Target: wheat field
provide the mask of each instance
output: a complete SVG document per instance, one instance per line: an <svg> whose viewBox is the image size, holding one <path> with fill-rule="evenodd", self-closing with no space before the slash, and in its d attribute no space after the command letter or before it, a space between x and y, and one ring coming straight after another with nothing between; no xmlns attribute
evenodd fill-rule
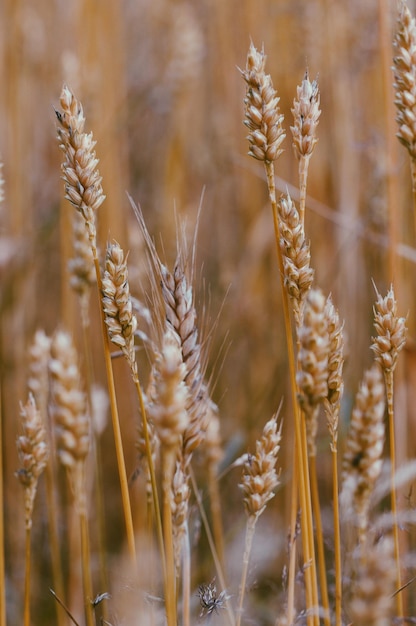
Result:
<svg viewBox="0 0 416 626"><path fill-rule="evenodd" d="M416 282L416 7L412 1L268 0L120 0L57 2L3 1L0 10L0 626L48 624L90 626L292 625L323 626L413 624L416 619L415 459L416 455Z"/></svg>

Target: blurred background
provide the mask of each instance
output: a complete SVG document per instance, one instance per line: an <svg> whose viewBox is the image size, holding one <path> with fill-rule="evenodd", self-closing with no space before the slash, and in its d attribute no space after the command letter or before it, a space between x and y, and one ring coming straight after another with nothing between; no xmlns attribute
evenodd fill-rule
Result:
<svg viewBox="0 0 416 626"><path fill-rule="evenodd" d="M130 284L133 294L142 297L147 269L142 238L126 193L141 207L147 226L170 266L174 263L176 248L175 213L186 220L191 241L200 204L201 212L197 249L196 296L201 318L201 334L207 341L207 375L212 381L212 397L219 403L226 464L251 445L284 396L288 397L285 335L280 306L280 289L270 208L262 164L248 157L243 100L246 88L237 67L244 68L250 39L267 53L267 67L279 96L287 137L276 167L278 189L298 197L297 162L291 146L291 106L306 69L319 80L322 112L318 129L319 142L310 163L306 223L317 286L332 297L344 321L347 341L345 420L363 371L371 362L372 308L375 297L372 278L383 296L393 279L401 316L408 313L409 341L398 372L398 459L414 455L415 307L414 296L415 232L408 156L395 137L392 74L392 36L396 21L396 3L383 0L162 0L4 0L0 5L0 151L5 197L0 206L0 369L8 591L10 614L19 606L24 560L22 503L14 474L18 464L15 442L18 430L19 403L26 398L27 350L38 327L51 335L58 326L69 328L79 341L80 323L77 300L68 283L67 262L70 255L71 206L64 200L54 113L63 83L67 83L84 106L87 130L93 131L106 200L98 216L100 250L114 237L129 254ZM123 549L122 523L117 514L118 489L111 430L108 426L101 437L105 457L108 546L115 556ZM125 364L115 363L128 473L134 473L137 409ZM224 479L223 490L239 511L224 510L225 520L241 519L237 475ZM47 554L39 562L38 616L49 601ZM91 302L92 331L96 325L96 379L105 385L96 301ZM321 455L322 500L330 503L330 461ZM291 445L282 448L281 466L290 467ZM41 546L47 532L39 520L34 530ZM290 407L285 404L283 413L289 437ZM321 450L328 452L328 441L323 424ZM42 519L42 489L34 518Z"/></svg>

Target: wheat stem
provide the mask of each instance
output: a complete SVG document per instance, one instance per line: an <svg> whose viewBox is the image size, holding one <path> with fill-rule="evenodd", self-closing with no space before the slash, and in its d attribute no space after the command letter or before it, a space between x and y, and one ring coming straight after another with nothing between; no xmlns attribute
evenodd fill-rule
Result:
<svg viewBox="0 0 416 626"><path fill-rule="evenodd" d="M79 518L81 542L82 577L83 581L84 606L87 626L95 626L95 616L92 602L93 598L90 556L89 534L88 525L88 518L86 510L84 509L78 512Z"/></svg>
<svg viewBox="0 0 416 626"><path fill-rule="evenodd" d="M129 552L133 564L136 568L136 555L134 531L127 476L124 458L123 446L120 427L116 395L114 377L111 360L110 343L107 330L103 308L101 305L102 283L99 261L97 254L96 246L92 245L93 256L97 282L97 287L100 306L101 327L103 340L104 356L111 413L114 439L121 492L123 511L126 529L126 533Z"/></svg>
<svg viewBox="0 0 416 626"><path fill-rule="evenodd" d="M294 620L295 610L294 606L295 590L296 562L296 547L297 539L296 535L298 511L298 482L297 477L298 465L297 461L298 453L295 442L293 449L293 470L294 474L291 486L291 509L290 532L290 550L288 576L287 609L287 620L288 624L293 624Z"/></svg>
<svg viewBox="0 0 416 626"><path fill-rule="evenodd" d="M393 396L393 371L385 369L384 373L386 389L389 429L390 455L390 470L391 492L391 505L393 520L394 555L396 567L396 589L400 590L402 586L401 578L400 557L399 539L397 511L397 502L396 479L395 472L396 468L395 437ZM404 614L403 603L403 597L400 592L396 594L396 608L398 616L403 618Z"/></svg>
<svg viewBox="0 0 416 626"><path fill-rule="evenodd" d="M24 626L30 626L30 588L31 566L31 525L27 525L25 533L25 573L24 596Z"/></svg>
<svg viewBox="0 0 416 626"><path fill-rule="evenodd" d="M224 591L226 587L224 575L217 552L215 544L204 507L202 501L201 495L198 488L192 468L190 466L189 472L193 490L197 503L199 511L207 538L208 542L215 566L217 575L221 586ZM230 604L228 596L226 596L225 601L230 626L235 626L235 620L232 608Z"/></svg>
<svg viewBox="0 0 416 626"><path fill-rule="evenodd" d="M341 540L340 531L339 508L338 468L336 440L331 447L332 459L333 498L333 513L334 535L335 570L335 622L336 626L342 626L341 607L342 609L342 581L341 558Z"/></svg>
<svg viewBox="0 0 416 626"><path fill-rule="evenodd" d="M182 558L183 556L182 565L182 626L190 626L190 598L191 576L191 565L188 523L186 520L184 535L182 539Z"/></svg>
<svg viewBox="0 0 416 626"><path fill-rule="evenodd" d="M5 597L6 593L5 577L4 530L4 495L3 482L4 478L3 473L3 428L2 405L2 392L1 377L0 379L0 626L6 626L6 601Z"/></svg>
<svg viewBox="0 0 416 626"><path fill-rule="evenodd" d="M292 328L287 291L284 286L284 273L282 256L279 241L279 221L276 197L273 162L264 161L272 211L280 277L289 365L290 380L295 429L295 437L299 454L297 458L298 472L293 474L294 479L298 476L301 509L302 513L301 517L302 539L305 560L308 565L305 571L305 579L307 610L318 606L316 587L316 565L313 556L313 530L310 498L306 443L302 446L302 435L301 418L297 398L296 370ZM319 623L318 617L313 617L308 613L308 625Z"/></svg>
<svg viewBox="0 0 416 626"><path fill-rule="evenodd" d="M246 528L245 545L243 559L242 573L240 582L238 604L236 619L236 626L240 626L243 609L243 605L247 578L249 561L257 518L255 515L250 515L247 520Z"/></svg>
<svg viewBox="0 0 416 626"><path fill-rule="evenodd" d="M162 475L163 509L163 529L166 563L165 596L165 601L167 621L168 626L176 626L177 621L176 608L176 585L173 538L172 516L171 503L171 489L175 460L175 453L174 449L164 448L162 456Z"/></svg>
<svg viewBox="0 0 416 626"><path fill-rule="evenodd" d="M330 626L329 605L326 571L324 547L322 523L320 505L316 464L316 456L311 456L309 460L310 466L310 476L312 503L314 515L316 531L317 554L318 558L319 574L322 607L324 611L324 618L323 618L325 626Z"/></svg>
<svg viewBox="0 0 416 626"><path fill-rule="evenodd" d="M137 374L133 374L133 378L137 394L139 401L139 405L142 418L143 434L145 442L146 453L151 483L153 504L155 516L156 528L162 563L162 567L165 584L165 587L168 583L167 580L166 561L163 534L162 522L156 478L152 452L151 449L147 416L142 388L139 380Z"/></svg>

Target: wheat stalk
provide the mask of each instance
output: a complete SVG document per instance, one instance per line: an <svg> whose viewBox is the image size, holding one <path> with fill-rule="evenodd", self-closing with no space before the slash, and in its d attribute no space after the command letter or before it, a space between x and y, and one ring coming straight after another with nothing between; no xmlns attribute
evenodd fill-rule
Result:
<svg viewBox="0 0 416 626"><path fill-rule="evenodd" d="M273 87L270 75L265 74L265 63L266 59L263 49L260 53L251 42L244 71L240 70L247 85L245 104L245 124L250 130L248 138L250 148L249 155L264 162L272 212L282 294L292 396L295 434L294 463L298 464L298 470L293 472L293 477L298 477L301 508L304 513L301 520L302 530L302 541L306 562L313 564L305 571L306 599L308 614L308 624L318 626L318 616L312 614L318 604L318 599L312 528L312 515L309 484L309 476L306 447L303 443L300 415L297 405L296 368L288 297L284 282L284 267L280 244L280 228L274 176L274 161L282 152L281 145L285 137L282 125L283 118L278 105L279 99ZM295 528L296 518L296 507L292 506L291 528ZM288 605L288 619L293 621L293 606ZM290 572L290 577L294 578L294 572Z"/></svg>
<svg viewBox="0 0 416 626"><path fill-rule="evenodd" d="M55 111L59 125L57 133L65 159L62 166L65 185L66 197L69 201L83 216L88 233L93 258L96 277L98 295L101 303L102 287L101 273L97 250L95 215L105 198L101 184L101 177L97 168L98 164L94 149L95 145L92 135L84 132L85 121L82 106L68 87L64 85L61 94L60 103L63 111ZM101 323L104 348L104 355L109 395L117 461L128 545L131 558L135 565L136 557L134 533L130 501L116 397L109 342L102 307L100 306Z"/></svg>
<svg viewBox="0 0 416 626"><path fill-rule="evenodd" d="M341 626L342 622L341 610L342 606L342 581L341 558L341 544L339 510L338 477L338 432L339 416L344 385L342 376L344 361L344 353L343 326L340 321L338 313L335 308L330 297L328 296L325 307L325 315L329 340L328 363L328 396L324 400L324 404L331 441L333 492L334 551L335 555L335 614L336 626Z"/></svg>
<svg viewBox="0 0 416 626"><path fill-rule="evenodd" d="M303 225L304 222L306 199L306 193L309 161L315 146L317 142L316 131L321 112L319 107L320 103L320 99L319 88L317 80L310 82L307 70L301 85L297 87L297 97L294 101L292 111L294 119L294 125L291 129L293 138L293 144L294 150L299 162L300 202L300 220Z"/></svg>
<svg viewBox="0 0 416 626"><path fill-rule="evenodd" d="M243 566L240 585L236 623L236 626L240 626L241 622L248 569L251 550L256 524L259 517L264 511L269 500L274 497L274 490L279 483L278 475L275 468L281 440L281 426L279 429L277 423L278 414L275 414L265 425L261 439L256 442L256 451L254 455L249 454L243 468L243 476L240 485L244 495L244 502L247 519L245 545L243 559Z"/></svg>
<svg viewBox="0 0 416 626"><path fill-rule="evenodd" d="M85 480L85 465L90 446L91 437L90 426L90 419L87 413L86 397L82 389L76 351L69 334L63 331L58 331L52 339L49 369L51 380L51 411L55 424L57 453L60 461L66 470L73 495L80 526L82 575L83 579L84 604L87 626L94 626L95 620L92 599L93 601L89 543L87 496Z"/></svg>
<svg viewBox="0 0 416 626"><path fill-rule="evenodd" d="M50 357L50 350L51 340L43 330L37 330L29 350L29 368L27 385L34 398L44 423L48 423L48 416L47 412L49 388L48 365ZM57 522L58 505L57 501L53 457L50 455L45 471L45 477L47 497L47 507L53 578L55 591L60 598L64 599L64 586ZM63 615L56 604L58 625L63 626ZM49 427L49 440L53 439Z"/></svg>
<svg viewBox="0 0 416 626"><path fill-rule="evenodd" d="M377 300L374 307L374 324L377 336L373 338L371 347L375 355L375 359L379 364L383 372L386 389L389 429L391 488L391 503L393 518L393 528L394 548L396 564L396 581L397 589L401 589L400 557L397 512L397 494L395 473L396 467L394 404L393 372L396 366L399 353L404 347L406 339L406 319L397 315L397 304L392 285L384 299L376 289ZM396 595L398 615L403 617L403 602L401 592Z"/></svg>
<svg viewBox="0 0 416 626"><path fill-rule="evenodd" d="M17 440L17 447L21 466L16 474L24 489L26 542L25 559L25 581L24 604L24 626L30 626L30 587L31 565L31 532L34 502L37 490L38 481L47 464L49 450L46 439L46 433L41 415L37 409L33 395L30 394L27 403L21 406L21 421L22 433Z"/></svg>
<svg viewBox="0 0 416 626"><path fill-rule="evenodd" d="M328 395L328 365L329 339L326 312L325 314L326 300L322 292L318 289L311 289L307 296L304 309L302 325L298 329L298 363L297 382L299 390L299 400L305 419L310 474L311 494L316 527L316 536L322 600L325 624L329 626L329 607L324 550L316 464L316 439L319 407Z"/></svg>

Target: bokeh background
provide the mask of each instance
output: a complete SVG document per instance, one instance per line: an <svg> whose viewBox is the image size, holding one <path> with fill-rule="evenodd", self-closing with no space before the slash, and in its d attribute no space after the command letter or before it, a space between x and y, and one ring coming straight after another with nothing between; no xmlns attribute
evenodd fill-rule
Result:
<svg viewBox="0 0 416 626"><path fill-rule="evenodd" d="M24 557L22 501L16 477L19 402L26 399L27 349L38 327L50 334L59 326L70 329L77 341L81 337L78 303L68 284L67 261L70 255L71 207L64 201L54 115L63 83L67 83L84 105L87 130L93 130L106 199L97 216L101 250L112 237L129 251L131 291L142 298L147 269L142 238L126 194L141 206L147 225L170 266L175 261L177 215L186 220L191 241L201 205L195 287L201 319L201 336L206 339L207 376L220 411L226 464L252 443L283 398L288 397L286 351L272 222L262 164L248 158L243 103L245 87L238 68L244 66L250 40L267 51L267 69L278 92L287 135L284 152L275 166L279 191L289 190L296 201L298 192L297 163L291 147L292 102L306 69L320 84L322 113L318 129L319 141L310 164L306 224L318 286L331 295L345 322L347 353L344 411L345 422L363 369L371 363L372 306L375 299L372 278L383 295L393 279L400 314L408 315L409 339L397 376L397 434L400 460L414 456L415 306L415 234L408 155L395 138L392 65L392 35L396 21L396 4L387 0L175 0L3 0L0 4L0 150L5 197L0 206L0 366L8 600L10 616L19 614ZM124 543L111 430L108 426L102 437L105 460L108 547L115 560L123 550ZM137 409L127 370L121 362L115 364L128 472L134 473ZM42 488L36 513L38 550L34 616L47 615L49 577L46 530L42 521ZM224 519L242 526L237 475L231 474L222 483L225 504ZM105 385L97 309L93 300L91 311L96 377ZM283 469L290 467L290 405L282 406L287 437L280 456ZM323 453L320 465L323 501L330 504L330 462ZM328 453L328 441L323 424L321 450ZM273 505L284 510L284 494ZM275 533L287 534L285 525Z"/></svg>

